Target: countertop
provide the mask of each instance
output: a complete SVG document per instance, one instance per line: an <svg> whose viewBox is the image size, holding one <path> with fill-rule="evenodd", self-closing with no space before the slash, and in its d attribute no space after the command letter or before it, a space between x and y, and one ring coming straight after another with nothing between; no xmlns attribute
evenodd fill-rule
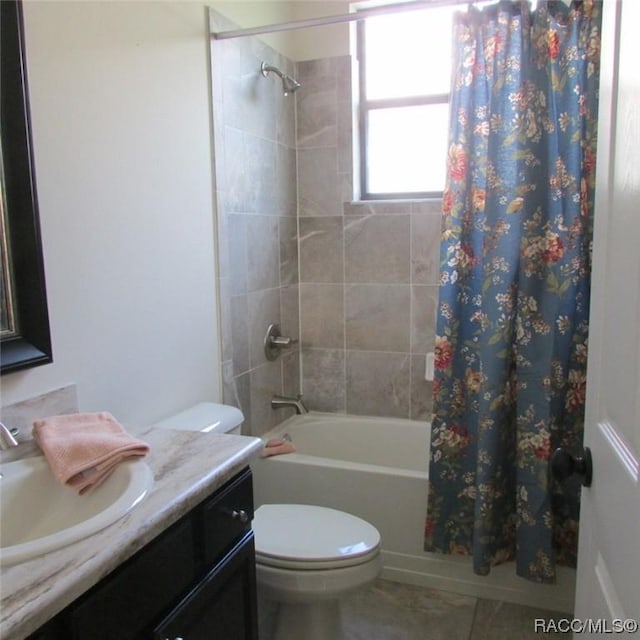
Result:
<svg viewBox="0 0 640 640"><path fill-rule="evenodd" d="M251 437L158 429L152 429L135 435L150 444L152 450L145 459L154 474L154 485L148 496L134 509L112 525L81 541L15 566L2 567L0 571L0 640L22 640L63 609L244 468L263 447L261 439Z"/></svg>

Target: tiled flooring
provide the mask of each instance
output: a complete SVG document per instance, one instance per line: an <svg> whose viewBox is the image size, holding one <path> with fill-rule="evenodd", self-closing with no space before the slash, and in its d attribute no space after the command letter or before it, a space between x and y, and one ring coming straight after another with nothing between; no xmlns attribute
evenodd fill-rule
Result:
<svg viewBox="0 0 640 640"><path fill-rule="evenodd" d="M552 619L571 618L570 614L565 614L519 605L488 600L381 580L377 580L373 586L344 600L342 605L344 626L347 640L524 640L545 638L547 634L535 631L534 620L539 619ZM273 617L268 605L262 603L261 618L261 640L271 640L270 628Z"/></svg>

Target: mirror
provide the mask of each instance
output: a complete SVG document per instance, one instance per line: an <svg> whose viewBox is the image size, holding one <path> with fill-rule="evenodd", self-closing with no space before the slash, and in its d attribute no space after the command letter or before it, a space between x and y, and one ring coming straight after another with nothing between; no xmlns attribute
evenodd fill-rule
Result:
<svg viewBox="0 0 640 640"><path fill-rule="evenodd" d="M24 44L24 29L21 3L17 0L3 0L0 4L0 183L1 187L0 202L1 265L0 272L0 372L3 374L52 362L52 354L41 243L31 139Z"/></svg>

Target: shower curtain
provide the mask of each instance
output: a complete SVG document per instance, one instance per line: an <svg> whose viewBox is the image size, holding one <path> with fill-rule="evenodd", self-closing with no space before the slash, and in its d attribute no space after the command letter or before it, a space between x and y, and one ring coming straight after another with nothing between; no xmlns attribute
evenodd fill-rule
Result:
<svg viewBox="0 0 640 640"><path fill-rule="evenodd" d="M425 551L472 555L474 571L484 576L494 564L515 559L517 574L537 582L554 582L556 563L576 566L579 507L579 482L556 483L549 475L549 455L559 445L577 452L581 446L584 416L595 160L601 5L589 0L567 6L561 2L541 2L534 11L527 2L506 2L457 14L454 23L454 60L447 181L443 199L440 293L438 311L428 509L425 527Z"/></svg>

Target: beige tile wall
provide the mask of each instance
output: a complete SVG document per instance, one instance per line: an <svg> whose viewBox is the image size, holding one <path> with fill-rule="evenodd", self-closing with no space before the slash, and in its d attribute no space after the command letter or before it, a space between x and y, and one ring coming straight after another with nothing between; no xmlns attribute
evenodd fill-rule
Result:
<svg viewBox="0 0 640 640"><path fill-rule="evenodd" d="M215 181L218 225L219 280L222 343L223 401L241 408L245 416L243 433L260 435L293 412L289 409L273 411L269 403L274 394L296 395L300 391L299 350L295 348L271 363L264 355L263 343L268 324L278 323L284 335L299 336L296 157L295 140L295 99L283 95L280 82L275 76L263 77L259 69L263 60L293 75L293 63L256 39L214 41L212 51ZM216 15L220 28L233 28L222 16Z"/></svg>
<svg viewBox="0 0 640 640"><path fill-rule="evenodd" d="M438 279L440 202L353 202L353 174L351 60L346 57L303 62L296 65L297 78L302 84L297 103L299 258L302 361L302 387L306 403L317 410L421 419L429 418L431 408L431 384L424 380L425 354L433 350Z"/></svg>
<svg viewBox="0 0 640 640"><path fill-rule="evenodd" d="M349 57L293 63L255 39L216 41L212 56L220 292L221 298L224 401L240 407L246 416L245 432L259 435L289 415L289 410L272 411L269 400L274 393L296 395L301 389L308 407L315 410L426 419L431 412L431 385L424 380L425 353L433 350L439 252L440 202L353 202L353 171L351 61ZM284 333L300 339L300 346L274 362L266 361L262 348L264 333L270 322L279 322ZM283 97L279 80L259 74L262 58L300 80L302 87L293 97Z"/></svg>

